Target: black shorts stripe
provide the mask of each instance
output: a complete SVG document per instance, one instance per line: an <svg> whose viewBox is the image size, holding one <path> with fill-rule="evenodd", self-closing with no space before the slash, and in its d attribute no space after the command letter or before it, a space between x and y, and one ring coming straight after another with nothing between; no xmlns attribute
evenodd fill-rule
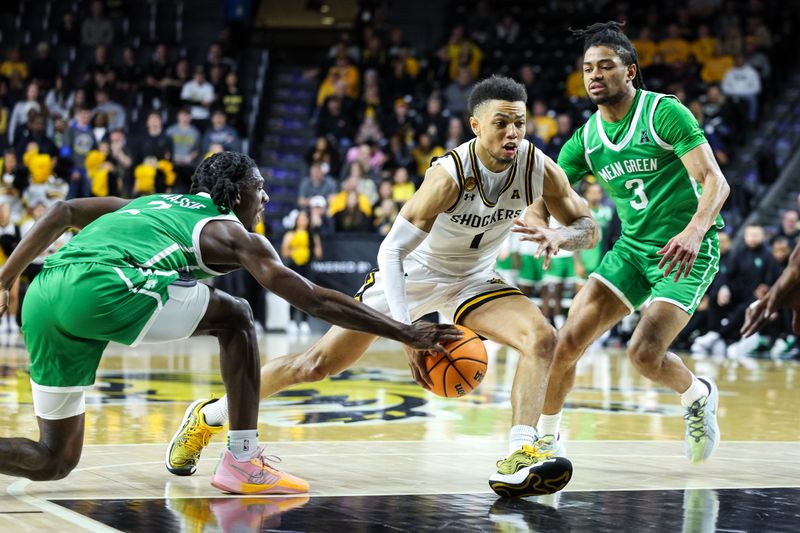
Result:
<svg viewBox="0 0 800 533"><path fill-rule="evenodd" d="M522 292L516 288L509 287L504 289L489 291L471 298L459 305L454 314L454 324L462 324L463 320L473 311L488 302L497 299L509 296L522 295Z"/></svg>

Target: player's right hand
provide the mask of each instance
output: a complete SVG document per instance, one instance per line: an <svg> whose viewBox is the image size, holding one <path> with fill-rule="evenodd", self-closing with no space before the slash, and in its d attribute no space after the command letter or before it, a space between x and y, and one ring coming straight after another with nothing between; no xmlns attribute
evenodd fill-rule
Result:
<svg viewBox="0 0 800 533"><path fill-rule="evenodd" d="M420 321L409 326L410 330L410 338L406 343L409 347L419 350L434 352L444 354L448 353L444 346L449 343L461 339L463 332L451 324L434 324L424 321Z"/></svg>
<svg viewBox="0 0 800 533"><path fill-rule="evenodd" d="M511 231L520 235L520 241L530 241L535 243L539 246L533 257L538 259L544 257L542 268L545 270L549 269L551 257L555 256L558 252L562 241L560 236L557 230L548 227L532 226L528 226L523 219L515 219Z"/></svg>
<svg viewBox="0 0 800 533"><path fill-rule="evenodd" d="M417 383L426 390L431 390L433 383L428 374L425 358L429 356L427 350L416 350L407 346L403 346L407 362L411 370L412 376Z"/></svg>

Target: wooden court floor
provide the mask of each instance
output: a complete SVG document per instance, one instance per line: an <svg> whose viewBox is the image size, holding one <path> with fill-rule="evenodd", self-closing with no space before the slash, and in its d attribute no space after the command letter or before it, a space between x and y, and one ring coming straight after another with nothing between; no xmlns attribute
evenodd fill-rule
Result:
<svg viewBox="0 0 800 533"><path fill-rule="evenodd" d="M68 531L421 531L720 531L798 531L800 512L800 364L781 361L687 361L696 373L713 377L720 387L720 424L723 440L713 459L701 466L691 466L682 454L683 414L676 396L637 375L620 350L594 349L583 358L563 422L568 454L576 469L570 485L559 495L511 501L496 498L486 482L505 450L510 417L510 388L517 354L503 348L491 355L488 375L477 391L460 399L439 399L414 385L398 345L380 340L355 368L322 382L297 386L261 403L259 437L282 461L279 467L305 478L312 484L309 496L242 498L221 494L208 483L225 438L217 438L205 453L194 477L172 477L163 466L164 449L190 400L223 394L215 342L203 338L135 349L111 346L103 360L95 390L88 394L86 444L80 465L66 480L37 483L0 475L0 531L21 531L43 526ZM36 436L25 353L17 337L0 337L0 436ZM284 334L261 337L262 358L300 351L314 339L289 340Z"/></svg>

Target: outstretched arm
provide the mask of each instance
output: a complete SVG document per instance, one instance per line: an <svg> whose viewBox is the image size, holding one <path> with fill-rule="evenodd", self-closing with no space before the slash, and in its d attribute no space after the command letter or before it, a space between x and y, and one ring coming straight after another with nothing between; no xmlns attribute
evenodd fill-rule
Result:
<svg viewBox="0 0 800 533"><path fill-rule="evenodd" d="M520 239L537 242L540 247L536 255L546 254L545 262L549 264L549 257L556 254L559 249L572 250L587 249L596 245L599 235L598 228L586 204L571 187L564 171L549 157L545 156L543 192L542 198L536 200L528 209L524 220L515 220L516 226L511 230L521 235ZM546 226L548 213L553 215L562 224L562 228L552 229Z"/></svg>
<svg viewBox="0 0 800 533"><path fill-rule="evenodd" d="M42 217L23 238L0 270L0 315L5 311L6 303L5 293L31 261L40 255L69 228L82 228L102 215L118 210L130 201L113 197L96 198L76 199L65 201L58 201L52 205Z"/></svg>
<svg viewBox="0 0 800 533"><path fill-rule="evenodd" d="M745 322L741 329L742 337L748 337L755 333L769 321L775 318L778 311L784 308L791 308L793 313L792 329L795 334L800 334L800 242L791 253L787 267L766 294L749 306L747 310Z"/></svg>
<svg viewBox="0 0 800 533"><path fill-rule="evenodd" d="M685 229L669 241L658 253L663 256L659 264L659 268L667 267L664 272L665 277L674 271L674 281L678 280L682 274L688 277L698 254L704 236L713 224L729 194L730 189L719 167L711 149L706 142L692 149L680 158L690 176L704 187L698 203L697 211Z"/></svg>
<svg viewBox="0 0 800 533"><path fill-rule="evenodd" d="M208 264L240 265L257 279L261 285L283 298L294 306L314 316L333 324L349 329L366 332L396 340L419 349L444 352L442 345L461 337L460 331L451 326L427 324L408 325L395 321L342 293L320 287L284 266L274 248L263 236L247 232L241 225L231 222L219 221L210 223L203 230L200 240L201 251L204 261Z"/></svg>

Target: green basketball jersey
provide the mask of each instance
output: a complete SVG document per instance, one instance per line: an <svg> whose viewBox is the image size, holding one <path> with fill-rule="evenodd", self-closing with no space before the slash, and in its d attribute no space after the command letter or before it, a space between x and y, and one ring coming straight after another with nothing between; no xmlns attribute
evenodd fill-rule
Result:
<svg viewBox="0 0 800 533"><path fill-rule="evenodd" d="M694 148L706 142L703 132L688 109L674 97L638 89L632 105L624 119L614 123L605 122L598 110L573 135L561 150L558 160L573 184L588 174L593 174L615 204L622 224L622 235L644 243L663 245L685 228L697 210L701 187L688 173L680 158ZM721 217L717 217L715 227L720 228L724 226Z"/></svg>
<svg viewBox="0 0 800 533"><path fill-rule="evenodd" d="M180 273L187 274L196 279L203 279L221 274L203 263L200 251L199 238L204 225L212 220L229 220L239 222L233 213L223 215L208 194L202 193L197 195L161 194L141 197L134 200L121 209L102 216L88 225L56 253L46 259L43 267L47 268L76 263L94 263L123 268L133 267L163 277L177 279Z"/></svg>

